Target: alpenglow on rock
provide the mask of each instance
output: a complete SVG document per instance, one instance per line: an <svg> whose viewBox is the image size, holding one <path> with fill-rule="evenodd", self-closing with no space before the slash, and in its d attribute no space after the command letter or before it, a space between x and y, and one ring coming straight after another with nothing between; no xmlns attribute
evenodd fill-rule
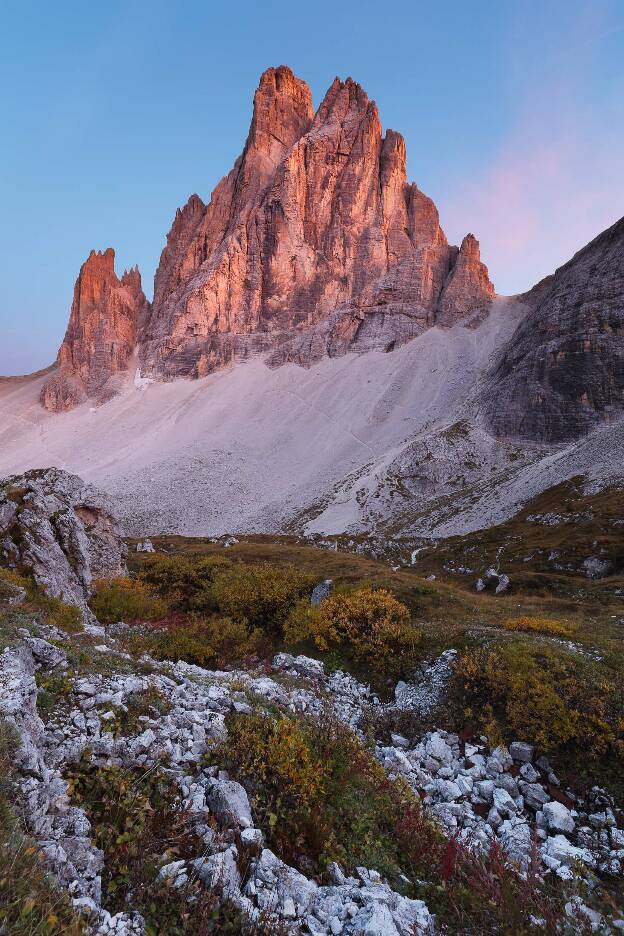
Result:
<svg viewBox="0 0 624 936"><path fill-rule="evenodd" d="M57 370L43 387L41 401L47 409L55 411L67 410L90 397L98 396L102 402L115 392L115 376L126 372L135 349L139 325L149 306L142 290L140 274L137 267L125 272L119 280L114 269L115 252L111 247L102 253L93 251L82 266L76 282L68 327L57 357Z"/></svg>
<svg viewBox="0 0 624 936"><path fill-rule="evenodd" d="M269 352L269 362L275 366L290 360L305 366L325 355L338 355L350 350L390 350L435 324L447 326L477 318L488 309L494 293L475 238L468 234L460 249L447 244L434 203L407 179L405 141L392 129L383 134L376 105L352 79L334 81L315 114L308 86L284 66L265 71L255 94L251 126L244 149L230 173L217 186L208 205L196 194L177 212L155 275L154 300L150 308L138 283L115 279L112 250L90 256L80 273L67 334L59 353L58 370L43 390L42 401L50 409L67 409L88 397L107 395L116 390L111 378L127 369L136 348L141 377L159 380L201 376L254 352Z"/></svg>
<svg viewBox="0 0 624 936"><path fill-rule="evenodd" d="M87 621L93 617L87 606L92 579L126 574L126 548L104 497L95 489L76 476L55 468L35 470L0 481L0 563L28 572L45 592L81 609Z"/></svg>

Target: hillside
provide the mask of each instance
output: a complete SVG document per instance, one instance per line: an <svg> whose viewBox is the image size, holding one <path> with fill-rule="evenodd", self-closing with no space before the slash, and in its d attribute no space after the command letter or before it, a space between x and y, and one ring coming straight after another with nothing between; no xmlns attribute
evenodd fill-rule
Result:
<svg viewBox="0 0 624 936"><path fill-rule="evenodd" d="M271 537L215 540L172 537L122 544L106 500L79 479L60 471L34 471L0 484L0 858L0 923L11 936L128 936L220 934L267 936L402 936L469 933L505 936L616 933L622 921L620 884L624 854L622 798L622 576L612 575L600 587L563 568L556 581L537 566L509 589L476 591L462 576L424 581L422 568L391 569L384 561ZM447 542L443 563L460 562L465 544Z"/></svg>

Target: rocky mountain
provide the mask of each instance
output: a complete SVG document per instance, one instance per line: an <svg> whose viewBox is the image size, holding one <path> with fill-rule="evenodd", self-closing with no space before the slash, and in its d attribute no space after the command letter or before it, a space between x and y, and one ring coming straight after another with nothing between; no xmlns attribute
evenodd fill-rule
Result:
<svg viewBox="0 0 624 936"><path fill-rule="evenodd" d="M458 248L447 244L434 203L406 178L404 139L391 129L383 133L375 105L352 79L334 81L315 113L308 86L284 66L264 72L255 95L251 125L243 153L206 203L196 194L177 212L155 275L153 303L146 301L137 269L116 277L113 251L92 252L79 273L67 332L54 370L0 381L0 471L8 475L34 467L63 465L117 496L126 531L136 534L288 531L321 536L368 532L409 538L451 536L502 522L550 486L580 476L594 489L619 482L624 370L621 343L624 314L624 220L616 223L530 292L512 298L496 297L475 238L469 233ZM77 410L61 422L46 411ZM78 407L87 398L107 406Z"/></svg>
<svg viewBox="0 0 624 936"><path fill-rule="evenodd" d="M624 217L582 249L568 262L522 297L530 310L498 357L484 394L484 403L489 422L497 434L553 443L565 442L582 436L601 421L613 421L621 418L624 391Z"/></svg>
<svg viewBox="0 0 624 936"><path fill-rule="evenodd" d="M92 251L82 267L76 282L68 327L58 355L57 370L43 388L41 400L46 409L57 411L67 410L82 402L88 397L99 397L102 402L115 392L115 376L126 371L135 349L139 325L148 308L147 301L142 290L140 274L137 267L123 273L121 280L117 277L114 267L115 253L111 247L103 252Z"/></svg>
<svg viewBox="0 0 624 936"><path fill-rule="evenodd" d="M467 235L460 249L448 245L434 203L407 179L405 143L395 130L383 134L376 106L355 81L335 79L315 114L307 85L284 66L264 72L254 99L253 117L245 148L228 176L219 183L207 205L195 194L177 213L155 276L154 302L148 312L136 270L131 284L115 279L112 250L90 256L78 280L68 331L59 354L59 372L46 387L41 401L49 409L65 409L101 391L113 375L126 368L136 346L142 376L154 379L203 376L235 359L256 351L271 351L273 365L292 359L301 364L349 350L389 350L436 324L447 326L486 311L494 292L473 235Z"/></svg>

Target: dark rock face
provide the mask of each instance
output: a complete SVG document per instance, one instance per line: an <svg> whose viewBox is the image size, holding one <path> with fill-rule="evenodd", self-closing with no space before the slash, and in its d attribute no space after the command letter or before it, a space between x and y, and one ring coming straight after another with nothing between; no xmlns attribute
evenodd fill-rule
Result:
<svg viewBox="0 0 624 936"><path fill-rule="evenodd" d="M621 416L624 402L624 217L581 250L568 262L522 297L530 310L501 354L491 374L483 396L483 406L490 424L499 436L524 438L549 443L563 443L585 434L598 422Z"/></svg>
<svg viewBox="0 0 624 936"><path fill-rule="evenodd" d="M81 609L86 621L93 621L93 616L87 606L92 579L127 574L126 549L116 523L102 494L76 476L55 468L35 470L0 481L0 559L3 564L30 572L38 585L47 593Z"/></svg>

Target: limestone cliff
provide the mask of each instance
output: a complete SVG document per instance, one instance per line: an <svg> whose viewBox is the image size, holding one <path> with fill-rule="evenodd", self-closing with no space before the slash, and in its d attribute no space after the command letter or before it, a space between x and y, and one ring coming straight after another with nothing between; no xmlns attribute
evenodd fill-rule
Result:
<svg viewBox="0 0 624 936"><path fill-rule="evenodd" d="M522 297L530 311L498 358L483 395L483 406L490 424L500 436L513 436L551 443L564 442L581 436L602 420L621 418L624 402L624 217L592 241L568 262Z"/></svg>
<svg viewBox="0 0 624 936"><path fill-rule="evenodd" d="M114 267L115 253L111 247L103 252L92 251L82 267L76 282L68 327L57 358L57 370L42 389L42 403L48 410L61 411L69 409L87 398L112 391L111 383L113 378L127 369L136 346L139 323L147 311L148 305L142 290L140 273L136 267L126 272L118 280Z"/></svg>
<svg viewBox="0 0 624 936"><path fill-rule="evenodd" d="M486 311L494 292L474 238L469 234L460 250L447 244L434 203L407 179L405 142L393 129L383 133L376 105L353 79L335 79L315 114L309 88L285 66L266 70L255 94L252 120L245 147L230 173L217 185L208 204L195 194L176 215L156 272L152 307L145 300L137 270L116 279L113 250L90 255L78 277L68 329L58 356L58 371L43 388L42 403L51 410L66 410L90 396L101 400L113 393L135 350L143 376L159 380L201 376L251 352L263 351L274 366L289 360L306 365L320 356L340 354L348 350L391 349L436 324L449 326Z"/></svg>
<svg viewBox="0 0 624 936"><path fill-rule="evenodd" d="M139 349L142 373L159 379L201 375L253 350L270 350L274 364L289 359L305 364L323 353L340 353L353 346L385 348L406 340L438 321L438 303L445 294L444 323L449 325L477 307L487 308L493 291L473 238L461 252L447 244L434 203L406 178L404 138L390 129L383 135L376 105L355 81L335 79L315 115L308 87L284 66L264 72L255 98L253 118L245 149L231 172L217 187L208 206L195 195L177 215L156 273L154 306Z"/></svg>

